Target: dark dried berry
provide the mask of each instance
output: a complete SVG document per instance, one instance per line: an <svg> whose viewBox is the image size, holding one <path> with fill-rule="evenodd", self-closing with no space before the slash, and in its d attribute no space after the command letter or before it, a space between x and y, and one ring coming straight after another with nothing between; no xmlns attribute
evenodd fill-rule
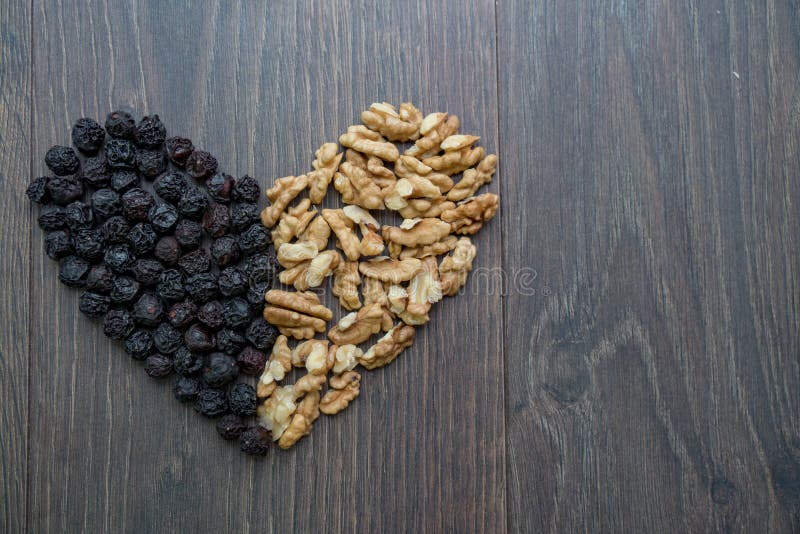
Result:
<svg viewBox="0 0 800 534"><path fill-rule="evenodd" d="M166 355L156 353L146 357L144 369L148 376L155 378L163 378L170 375L172 372L172 360Z"/></svg>
<svg viewBox="0 0 800 534"><path fill-rule="evenodd" d="M248 282L247 277L241 269L234 267L227 267L221 271L218 278L218 286L222 295L228 297L244 294L248 288Z"/></svg>
<svg viewBox="0 0 800 534"><path fill-rule="evenodd" d="M111 188L118 192L123 192L139 186L139 179L135 172L127 170L119 170L111 174L110 183Z"/></svg>
<svg viewBox="0 0 800 534"><path fill-rule="evenodd" d="M214 388L207 388L200 391L197 396L194 406L195 410L205 416L212 418L221 416L228 411L227 397L224 391Z"/></svg>
<svg viewBox="0 0 800 534"><path fill-rule="evenodd" d="M224 323L224 308L221 302L217 300L212 300L202 305L198 311L197 317L200 322L212 329L215 330L219 329Z"/></svg>
<svg viewBox="0 0 800 534"><path fill-rule="evenodd" d="M157 240L153 254L158 260L167 265L175 265L179 259L182 252L177 240L172 236L165 236Z"/></svg>
<svg viewBox="0 0 800 534"><path fill-rule="evenodd" d="M183 195L187 190L188 184L185 177L182 173L172 172L158 177L154 183L154 189L157 195L163 199L174 204L178 203Z"/></svg>
<svg viewBox="0 0 800 534"><path fill-rule="evenodd" d="M249 346L243 349L237 356L237 362L241 372L253 376L259 376L263 371L266 365L267 359L267 354Z"/></svg>
<svg viewBox="0 0 800 534"><path fill-rule="evenodd" d="M239 328L245 326L250 321L250 308L249 304L245 299L238 297L230 299L224 302L224 317L226 326L233 328Z"/></svg>
<svg viewBox="0 0 800 534"><path fill-rule="evenodd" d="M69 147L55 145L51 147L47 152L45 158L45 163L52 172L58 176L70 175L76 173L80 167L80 162L77 155L73 149Z"/></svg>
<svg viewBox="0 0 800 534"><path fill-rule="evenodd" d="M257 181L253 178L247 175L245 175L235 182L233 193L233 199L238 202L253 203L257 203L260 196L260 187Z"/></svg>
<svg viewBox="0 0 800 534"><path fill-rule="evenodd" d="M156 148L163 144L166 138L166 128L160 120L158 115L144 116L139 123L134 134L134 138L137 145L144 148Z"/></svg>
<svg viewBox="0 0 800 534"><path fill-rule="evenodd" d="M38 223L41 229L47 231L51 231L66 228L66 217L64 208L56 206L49 206L48 209L41 212L38 218Z"/></svg>
<svg viewBox="0 0 800 534"><path fill-rule="evenodd" d="M73 236L73 242L76 255L81 257L92 263L96 263L103 259L104 255L104 239L100 231L94 230L84 229L76 232Z"/></svg>
<svg viewBox="0 0 800 534"><path fill-rule="evenodd" d="M82 178L85 184L97 189L108 187L111 177L104 155L99 156L88 158L83 162L81 173Z"/></svg>
<svg viewBox="0 0 800 534"><path fill-rule="evenodd" d="M192 324L184 334L184 343L187 349L193 352L207 352L213 349L215 346L214 336L203 326L199 324Z"/></svg>
<svg viewBox="0 0 800 534"><path fill-rule="evenodd" d="M31 201L41 204L46 204L50 199L47 187L48 182L50 178L45 176L43 176L35 179L31 182L26 190L26 194Z"/></svg>
<svg viewBox="0 0 800 534"><path fill-rule="evenodd" d="M247 454L258 456L265 456L268 450L271 438L270 432L266 429L260 426L251 426L241 434L240 439L241 450Z"/></svg>
<svg viewBox="0 0 800 534"><path fill-rule="evenodd" d="M85 292L80 296L79 303L79 310L85 315L90 318L99 318L104 316L108 311L110 307L110 299L109 297L89 292Z"/></svg>
<svg viewBox="0 0 800 534"><path fill-rule="evenodd" d="M157 235L151 225L146 223L138 223L131 228L127 234L126 241L136 255L142 255L150 253L154 248L157 239Z"/></svg>
<svg viewBox="0 0 800 534"><path fill-rule="evenodd" d="M113 285L114 276L113 271L105 265L101 264L92 267L87 277L86 288L89 291L102 294L107 294L111 292Z"/></svg>
<svg viewBox="0 0 800 534"><path fill-rule="evenodd" d="M152 333L154 344L157 350L163 354L171 354L175 352L181 347L182 341L182 336L181 332L168 323L161 323Z"/></svg>
<svg viewBox="0 0 800 534"><path fill-rule="evenodd" d="M206 356L202 373L202 377L206 384L212 387L221 387L234 380L238 375L238 367L234 358L223 353L215 352Z"/></svg>
<svg viewBox="0 0 800 534"><path fill-rule="evenodd" d="M77 120L72 129L72 141L76 148L87 154L96 154L105 139L105 132L101 126L93 119L85 117Z"/></svg>
<svg viewBox="0 0 800 534"><path fill-rule="evenodd" d="M235 263L239 260L241 254L239 245L234 237L230 236L223 236L214 240L211 245L211 255L219 266L222 267Z"/></svg>
<svg viewBox="0 0 800 534"><path fill-rule="evenodd" d="M136 148L130 141L119 139L111 139L105 144L104 152L107 166L113 169L135 169L136 165Z"/></svg>
<svg viewBox="0 0 800 534"><path fill-rule="evenodd" d="M265 294L272 287L270 283L266 282L256 282L255 284L251 284L248 289L245 297L249 304L253 314L257 314L264 308L265 302Z"/></svg>
<svg viewBox="0 0 800 534"><path fill-rule="evenodd" d="M211 269L211 262L210 258L204 249L199 249L182 256L178 261L178 266L188 275L194 275L206 272Z"/></svg>
<svg viewBox="0 0 800 534"><path fill-rule="evenodd" d="M91 199L91 205L94 212L97 216L103 219L106 219L121 212L122 205L119 194L113 190L104 188L105 189L99 189L92 194Z"/></svg>
<svg viewBox="0 0 800 534"><path fill-rule="evenodd" d="M125 351L133 358L137 360L144 360L152 353L154 346L150 332L146 330L137 330L129 335L125 342Z"/></svg>
<svg viewBox="0 0 800 534"><path fill-rule="evenodd" d="M89 262L77 256L68 256L60 261L59 268L59 280L65 285L69 287L81 287L85 286L90 266Z"/></svg>
<svg viewBox="0 0 800 534"><path fill-rule="evenodd" d="M112 216L103 223L101 230L104 240L106 244L116 244L125 243L130 230L130 226L127 220L121 216Z"/></svg>
<svg viewBox="0 0 800 534"><path fill-rule="evenodd" d="M187 279L185 288L191 298L198 303L204 303L216 297L218 293L218 289L217 285L216 276L211 273L202 273L191 276Z"/></svg>
<svg viewBox="0 0 800 534"><path fill-rule="evenodd" d="M230 213L227 205L216 203L211 203L206 209L202 220L203 228L210 237L217 238L226 234L230 225Z"/></svg>
<svg viewBox="0 0 800 534"><path fill-rule="evenodd" d="M245 336L248 341L255 347L261 350L271 350L278 335L277 329L272 325L260 317L252 320L246 331Z"/></svg>
<svg viewBox="0 0 800 534"><path fill-rule="evenodd" d="M182 216L195 220L199 220L202 216L208 204L208 198L203 190L197 187L191 186L186 189L178 203L178 210Z"/></svg>
<svg viewBox="0 0 800 534"><path fill-rule="evenodd" d="M148 217L151 224L156 231L157 232L163 234L168 232L174 227L178 220L179 216L177 210L169 204L164 203L155 205L150 209Z"/></svg>
<svg viewBox="0 0 800 534"><path fill-rule="evenodd" d="M190 352L186 347L181 347L175 354L173 360L173 365L176 372L183 376L193 376L199 373L203 367L203 357Z"/></svg>
<svg viewBox="0 0 800 534"><path fill-rule="evenodd" d="M180 377L175 379L172 388L175 398L183 403L194 402L201 389L201 384L199 380L194 378Z"/></svg>
<svg viewBox="0 0 800 534"><path fill-rule="evenodd" d="M88 158L82 163L81 176L83 182L87 185L97 189L109 187L111 176L104 155L99 155L95 157Z"/></svg>
<svg viewBox="0 0 800 534"><path fill-rule="evenodd" d="M232 205L230 213L230 226L233 231L240 232L258 221L260 213L257 204L249 203L240 203Z"/></svg>
<svg viewBox="0 0 800 534"><path fill-rule="evenodd" d="M197 308L193 302L189 300L174 303L170 308L167 314L167 317L170 323L176 328L182 329L190 325L197 318Z"/></svg>
<svg viewBox="0 0 800 534"><path fill-rule="evenodd" d="M242 433L246 430L247 427L242 418L234 414L227 414L218 420L216 424L216 430L221 437L227 440L231 440L238 439Z"/></svg>
<svg viewBox="0 0 800 534"><path fill-rule="evenodd" d="M168 158L174 163L181 167L185 165L186 161L193 151L194 149L192 141L189 139L178 137L173 137L166 139L165 146Z"/></svg>
<svg viewBox="0 0 800 534"><path fill-rule="evenodd" d="M112 303L118 305L125 305L134 301L140 290L140 284L131 278L123 276L118 276L112 281L111 297Z"/></svg>
<svg viewBox="0 0 800 534"><path fill-rule="evenodd" d="M203 180L217 172L218 163L215 157L208 152L199 150L194 150L186 160L186 170L188 175L198 180Z"/></svg>
<svg viewBox="0 0 800 534"><path fill-rule="evenodd" d="M243 383L236 383L230 388L228 396L229 406L230 411L239 416L246 417L254 415L256 411L257 401L255 389L251 385Z"/></svg>
<svg viewBox="0 0 800 534"><path fill-rule="evenodd" d="M133 306L132 313L134 320L139 324L150 327L153 327L158 325L163 315L163 306L160 300L152 293L143 293Z"/></svg>
<svg viewBox="0 0 800 534"><path fill-rule="evenodd" d="M105 122L105 129L109 136L121 139L132 139L136 130L136 124L134 119L128 112L122 111L114 111L109 113Z"/></svg>
<svg viewBox="0 0 800 534"><path fill-rule="evenodd" d="M206 188L211 199L215 202L222 203L229 203L231 198L235 180L232 176L222 173L218 173L206 180Z"/></svg>
<svg viewBox="0 0 800 534"><path fill-rule="evenodd" d="M82 181L77 177L73 175L67 175L65 176L58 176L50 178L47 184L47 190L52 201L57 204L64 206L82 197L84 191Z"/></svg>
<svg viewBox="0 0 800 534"><path fill-rule="evenodd" d="M131 268L131 272L136 280L146 286L151 287L159 283L161 273L164 269L163 265L155 259L146 258L136 259Z"/></svg>
<svg viewBox="0 0 800 534"><path fill-rule="evenodd" d="M239 237L239 246L243 254L247 255L267 250L272 243L270 234L266 228L260 224L254 224L242 232Z"/></svg>
<svg viewBox="0 0 800 534"><path fill-rule="evenodd" d="M125 273L131 266L134 260L134 258L130 249L126 244L118 244L112 246L106 250L104 257L104 262L114 271L118 273Z"/></svg>
<svg viewBox="0 0 800 534"><path fill-rule="evenodd" d="M59 260L74 253L74 249L72 237L66 232L58 230L48 233L45 238L45 249L47 256L54 260Z"/></svg>
<svg viewBox="0 0 800 534"><path fill-rule="evenodd" d="M253 255L247 261L245 267L249 282L253 284L261 282L266 282L272 285L280 268L277 258L272 250L266 253Z"/></svg>
<svg viewBox="0 0 800 534"><path fill-rule="evenodd" d="M225 328L216 333L216 345L217 349L229 355L233 356L239 353L245 345L246 342L243 336L234 330Z"/></svg>
<svg viewBox="0 0 800 534"><path fill-rule="evenodd" d="M105 316L103 327L103 331L106 336L115 340L123 340L131 334L135 326L132 316L125 310L110 310Z"/></svg>
<svg viewBox="0 0 800 534"><path fill-rule="evenodd" d="M137 153L136 167L139 174L144 179L152 181L167 170L167 160L163 151L159 150L139 150Z"/></svg>
<svg viewBox="0 0 800 534"><path fill-rule="evenodd" d="M180 300L184 297L185 293L183 282L183 278L180 272L174 269L168 269L161 272L158 281L156 291L160 298L168 302Z"/></svg>
<svg viewBox="0 0 800 534"><path fill-rule="evenodd" d="M175 238L184 250L194 250L202 243L202 228L200 224L194 221L186 219L182 219L177 224L174 231Z"/></svg>
<svg viewBox="0 0 800 534"><path fill-rule="evenodd" d="M79 201L75 201L66 206L65 211L65 220L68 228L73 231L91 228L94 223L94 214L91 207L89 205Z"/></svg>
<svg viewBox="0 0 800 534"><path fill-rule="evenodd" d="M129 220L135 222L147 221L149 210L154 204L154 199L152 195L140 188L135 188L125 192L122 196L122 206L124 216Z"/></svg>

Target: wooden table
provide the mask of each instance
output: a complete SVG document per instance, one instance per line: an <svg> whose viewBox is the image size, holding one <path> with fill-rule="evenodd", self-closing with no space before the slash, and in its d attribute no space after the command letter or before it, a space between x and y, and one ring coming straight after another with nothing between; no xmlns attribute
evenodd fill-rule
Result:
<svg viewBox="0 0 800 534"><path fill-rule="evenodd" d="M320 2L131 1L125 2L8 1L0 5L0 281L2 291L0 337L0 532L541 532L784 532L800 530L800 345L798 125L800 121L800 14L796 1L611 0ZM372 101L414 101L425 111L450 110L500 158L500 171L490 189L502 195L501 215L476 238L483 285L436 308L416 344L389 367L364 375L361 398L341 416L324 419L292 452L273 451L265 461L251 459L216 437L212 424L172 400L170 388L153 380L77 312L77 294L57 284L57 265L45 258L35 210L23 195L28 179L43 173L42 155L52 143L68 144L70 124L79 115L101 117L119 105L161 115L172 132L189 135L237 175L252 173L266 185L275 177L306 171L315 147L338 136Z"/></svg>

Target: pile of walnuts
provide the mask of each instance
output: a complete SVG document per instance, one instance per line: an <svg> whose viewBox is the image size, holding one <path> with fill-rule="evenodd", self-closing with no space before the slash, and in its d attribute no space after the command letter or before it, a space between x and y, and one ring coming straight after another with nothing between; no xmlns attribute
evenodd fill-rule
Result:
<svg viewBox="0 0 800 534"><path fill-rule="evenodd" d="M294 291L273 289L266 293L263 317L281 331L257 387L259 419L282 448L288 448L309 433L320 412L331 415L342 411L359 395L361 378L356 366L373 369L389 364L414 341L415 327L427 323L432 304L459 292L472 268L476 250L469 237L497 213L499 198L494 193L475 194L493 179L498 157L475 145L480 137L458 134L459 120L454 114L434 113L425 116L409 102L396 107L378 102L362 113L362 125L350 126L338 141L346 150L340 153L337 143L326 143L315 152L312 172L281 178L265 193L271 204L261 212L262 223L272 230L272 238L282 270L278 276L282 284L294 287ZM333 293L349 313L329 329L333 315L312 290L333 276ZM399 226L381 226L370 211L395 210L404 220ZM332 181L345 206L340 209L319 209ZM304 367L307 373L292 385L280 385L293 367ZM365 350L358 346L382 331L384 335ZM403 153L396 143L412 143ZM335 238L335 248L327 248L332 233ZM289 337L301 341L290 348ZM327 339L314 339L327 331Z"/></svg>

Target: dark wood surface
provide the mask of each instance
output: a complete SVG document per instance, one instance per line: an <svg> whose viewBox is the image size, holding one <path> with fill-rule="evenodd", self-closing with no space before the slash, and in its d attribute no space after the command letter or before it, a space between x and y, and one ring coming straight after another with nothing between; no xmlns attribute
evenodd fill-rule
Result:
<svg viewBox="0 0 800 534"><path fill-rule="evenodd" d="M790 532L800 530L800 305L798 277L800 7L793 0L584 2L562 0L479 2L267 2L136 2L90 3L38 0L0 4L0 287L2 291L0 335L0 532L159 532L164 531L309 532ZM148 379L137 365L77 312L77 293L58 285L56 265L44 256L36 214L23 195L28 179L43 172L42 155L52 143L67 143L73 118L123 107L160 114L172 132L189 135L234 174L255 174L265 186L274 178L307 170L315 147L338 136L370 102L412 100L425 111L450 110L500 158L500 171L491 189L501 194L501 215L477 236L478 267L505 285L474 291L438 306L414 346L388 368L365 374L359 401L335 418L323 418L296 448L256 462L216 437L212 425L172 399L168 386Z"/></svg>

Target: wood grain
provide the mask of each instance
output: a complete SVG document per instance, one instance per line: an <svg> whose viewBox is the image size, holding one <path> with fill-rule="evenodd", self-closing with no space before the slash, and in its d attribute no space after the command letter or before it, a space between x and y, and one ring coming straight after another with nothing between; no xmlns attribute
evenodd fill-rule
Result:
<svg viewBox="0 0 800 534"><path fill-rule="evenodd" d="M12 2L0 4L0 242L3 246L0 256L0 388L0 491L0 532L23 532L26 526L27 462L29 409L28 404L28 366L29 344L28 334L29 284L31 247L30 242L31 209L25 195L30 169L31 101L30 75L31 45L30 23L31 16L29 3Z"/></svg>
<svg viewBox="0 0 800 534"><path fill-rule="evenodd" d="M212 424L174 401L168 386L148 379L136 364L77 313L77 294L58 286L55 265L40 254L34 254L31 332L36 332L31 351L31 402L30 531L102 531L107 532L202 531L273 532L503 531L505 526L505 449L501 327L502 320L499 294L480 291L445 304L433 314L433 327L421 329L417 344L390 367L364 376L361 399L339 417L319 421L313 434L289 453L275 452L265 461L254 461L216 437ZM54 0L34 1L35 112L34 155L41 155L51 143L66 143L72 119L84 115L100 117L117 106L160 115L172 132L190 135L197 145L218 155L224 169L235 174L254 174L266 186L273 178L306 170L319 144L336 139L371 101L414 101L426 111L449 110L461 116L464 131L482 134L488 149L497 150L497 125L494 5L483 1L466 9L458 3L422 2L411 6L365 2L257 3L155 1L77 6ZM483 268L500 267L500 224L493 224L477 239Z"/></svg>
<svg viewBox="0 0 800 534"><path fill-rule="evenodd" d="M504 203L504 266L511 271L530 267L538 273L535 295L510 292L505 308L508 519L509 531L664 532L787 532L800 530L800 395L798 271L798 94L798 5L790 1L572 2L554 0L498 2L499 100Z"/></svg>

